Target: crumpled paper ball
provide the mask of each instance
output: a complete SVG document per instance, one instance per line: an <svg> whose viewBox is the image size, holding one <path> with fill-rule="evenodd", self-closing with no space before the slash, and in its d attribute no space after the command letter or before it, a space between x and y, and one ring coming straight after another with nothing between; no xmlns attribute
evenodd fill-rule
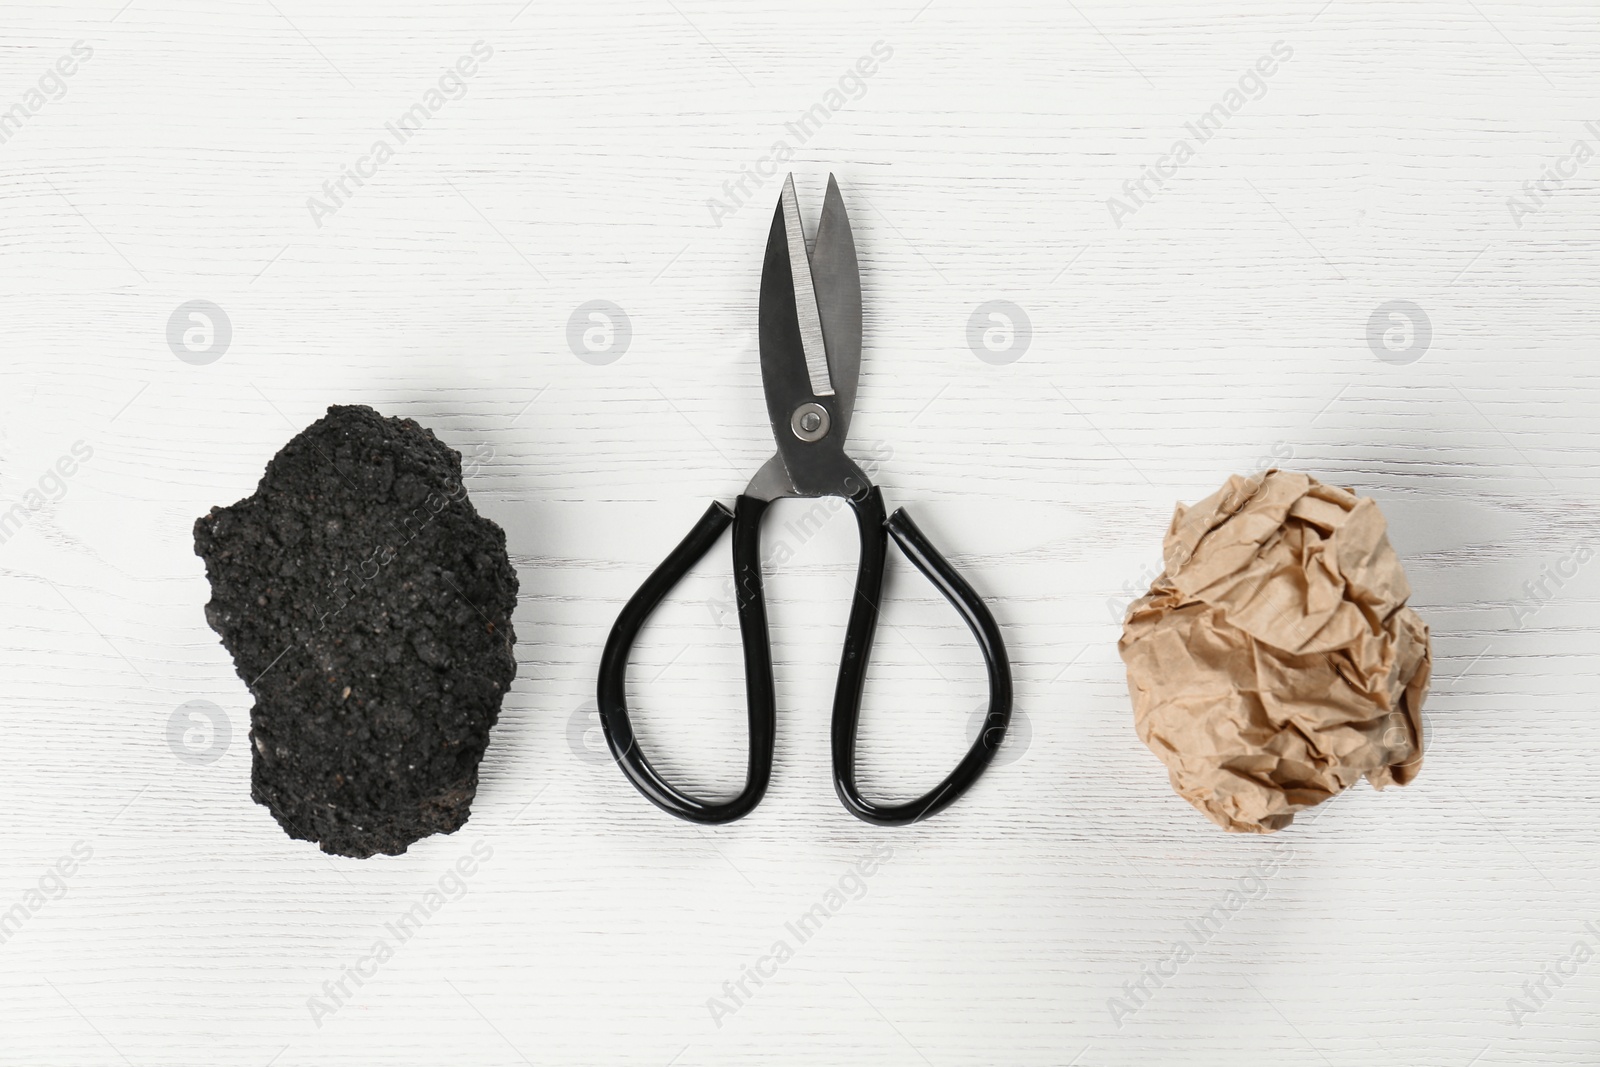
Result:
<svg viewBox="0 0 1600 1067"><path fill-rule="evenodd" d="M1250 478L1232 476L1221 490L1190 508L1178 505L1164 543L1165 570L1128 610L1119 649L1127 670L1138 735L1166 766L1176 792L1230 832L1271 833L1290 824L1295 813L1329 799L1364 776L1375 787L1409 783L1420 771L1423 741L1421 710L1430 677L1429 629L1405 603L1411 593L1401 563L1387 540L1385 521L1375 501L1295 472L1270 470Z"/></svg>

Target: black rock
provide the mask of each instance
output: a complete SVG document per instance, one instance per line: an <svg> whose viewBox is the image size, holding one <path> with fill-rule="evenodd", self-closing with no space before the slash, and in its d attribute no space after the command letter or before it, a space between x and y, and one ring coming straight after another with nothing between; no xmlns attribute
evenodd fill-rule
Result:
<svg viewBox="0 0 1600 1067"><path fill-rule="evenodd" d="M480 762L515 670L511 619L519 584L498 525L476 514L463 485L461 456L411 419L385 418L366 406L335 406L273 457L254 495L196 520L193 535L213 590L205 612L254 697L252 798L269 809L290 837L318 842L327 853L364 858L376 853L399 854L428 834L454 832L468 819Z"/></svg>

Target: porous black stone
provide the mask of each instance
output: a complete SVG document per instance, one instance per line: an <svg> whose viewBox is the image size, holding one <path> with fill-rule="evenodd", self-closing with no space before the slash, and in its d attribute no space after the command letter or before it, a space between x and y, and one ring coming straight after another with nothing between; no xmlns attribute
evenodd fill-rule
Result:
<svg viewBox="0 0 1600 1067"><path fill-rule="evenodd" d="M476 790L478 766L515 670L512 618L518 585L499 525L478 515L464 491L461 456L411 419L386 418L366 406L335 406L273 457L254 495L196 520L193 535L213 590L205 613L256 700L252 713L252 798L268 808L290 837L317 842L327 853L364 858L376 853L399 854L427 834L453 832L465 823Z"/></svg>

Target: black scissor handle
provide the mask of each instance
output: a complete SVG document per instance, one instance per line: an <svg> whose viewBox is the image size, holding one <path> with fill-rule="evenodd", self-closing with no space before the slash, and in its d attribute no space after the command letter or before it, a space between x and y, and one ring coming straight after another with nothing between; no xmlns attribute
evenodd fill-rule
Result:
<svg viewBox="0 0 1600 1067"><path fill-rule="evenodd" d="M695 526L630 599L614 624L603 652L598 679L597 703L605 736L618 765L646 798L668 813L698 823L716 824L734 821L749 813L761 800L771 779L776 721L773 675L760 569L760 522L769 502L741 494L732 513L719 502L713 502ZM644 622L681 578L708 552L731 522L733 526L732 548L737 605L744 656L749 732L748 770L744 788L730 800L708 801L690 796L663 780L638 747L625 701L626 669L632 646Z"/></svg>
<svg viewBox="0 0 1600 1067"><path fill-rule="evenodd" d="M875 487L849 499L857 517L861 545L856 586L837 682L832 723L832 754L836 791L845 808L864 821L880 825L905 825L933 816L961 796L987 768L1009 725L1013 697L1010 667L999 629L986 605L925 537L902 507L886 519L881 492ZM955 769L934 790L913 801L883 806L864 799L856 784L856 736L868 660L877 622L889 533L916 568L928 578L965 621L977 641L987 669L990 702L983 730Z"/></svg>

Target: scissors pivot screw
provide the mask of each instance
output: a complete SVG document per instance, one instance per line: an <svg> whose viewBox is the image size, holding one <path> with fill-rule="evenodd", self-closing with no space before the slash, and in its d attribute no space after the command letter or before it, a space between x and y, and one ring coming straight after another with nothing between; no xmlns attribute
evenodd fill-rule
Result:
<svg viewBox="0 0 1600 1067"><path fill-rule="evenodd" d="M791 418L791 427L796 437L805 442L813 442L827 435L831 422L827 409L814 402L808 402L796 408Z"/></svg>

